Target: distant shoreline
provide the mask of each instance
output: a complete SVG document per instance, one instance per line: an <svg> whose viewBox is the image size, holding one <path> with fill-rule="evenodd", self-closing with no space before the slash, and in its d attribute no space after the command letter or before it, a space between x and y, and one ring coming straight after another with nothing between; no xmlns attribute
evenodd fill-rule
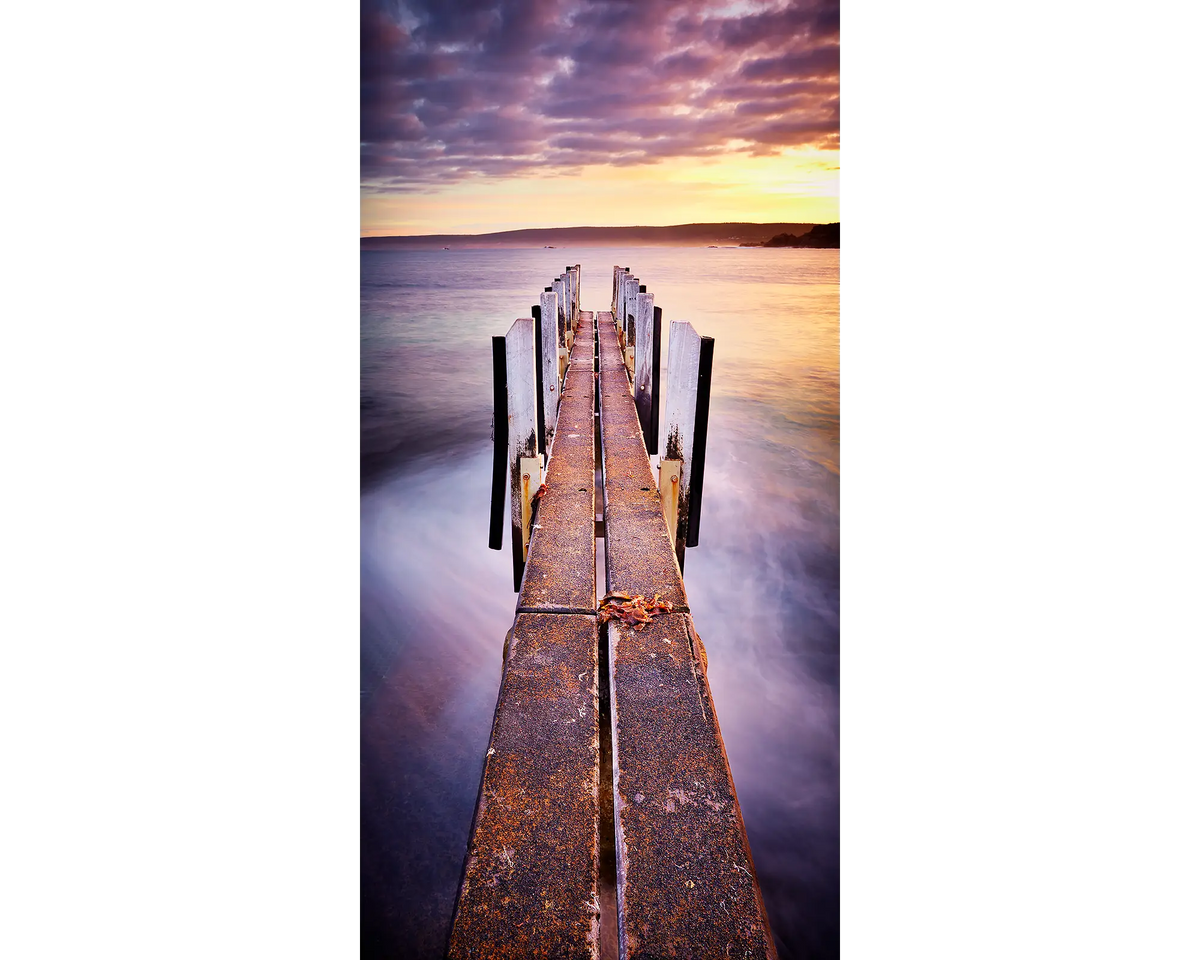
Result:
<svg viewBox="0 0 1200 960"><path fill-rule="evenodd" d="M712 246L760 245L783 233L800 237L819 225L812 223L702 223L667 226L583 227L537 228L474 235L444 235L360 237L360 250L531 247L569 248L573 246Z"/></svg>

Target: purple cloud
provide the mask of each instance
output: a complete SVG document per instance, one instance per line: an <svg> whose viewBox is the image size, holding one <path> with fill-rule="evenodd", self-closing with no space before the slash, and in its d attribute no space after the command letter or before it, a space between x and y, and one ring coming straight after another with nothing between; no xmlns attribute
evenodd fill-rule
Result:
<svg viewBox="0 0 1200 960"><path fill-rule="evenodd" d="M724 16L720 0L462 0L361 0L361 154L363 186L378 192L407 192L474 176L499 177L522 172L572 170L591 164L633 165L723 152L733 140L753 154L773 153L786 146L838 147L839 8L837 0L796 0L786 3L757 0L743 16Z"/></svg>

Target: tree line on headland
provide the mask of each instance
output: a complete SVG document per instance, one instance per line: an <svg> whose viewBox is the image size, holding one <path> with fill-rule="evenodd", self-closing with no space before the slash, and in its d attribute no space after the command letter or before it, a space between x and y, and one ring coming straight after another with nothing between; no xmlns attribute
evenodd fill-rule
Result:
<svg viewBox="0 0 1200 960"><path fill-rule="evenodd" d="M796 235L789 233L781 233L762 243L742 243L741 246L784 247L828 248L840 248L840 221L835 223L814 225L810 230L800 235Z"/></svg>
<svg viewBox="0 0 1200 960"><path fill-rule="evenodd" d="M779 237L804 237L815 230L837 225L802 223L762 223L731 222L727 223L701 223L664 226L536 228L477 235L442 235L371 237L359 238L362 250L382 249L512 247L549 246L678 246L717 245L772 246Z"/></svg>

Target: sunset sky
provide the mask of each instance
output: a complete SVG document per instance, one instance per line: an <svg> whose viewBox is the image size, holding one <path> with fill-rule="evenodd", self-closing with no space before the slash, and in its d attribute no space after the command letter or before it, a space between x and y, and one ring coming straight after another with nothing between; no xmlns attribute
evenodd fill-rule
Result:
<svg viewBox="0 0 1200 960"><path fill-rule="evenodd" d="M839 0L732 0L455 0L361 0L361 231L364 236L491 232L525 227L655 225L710 221L827 222L839 220Z"/></svg>

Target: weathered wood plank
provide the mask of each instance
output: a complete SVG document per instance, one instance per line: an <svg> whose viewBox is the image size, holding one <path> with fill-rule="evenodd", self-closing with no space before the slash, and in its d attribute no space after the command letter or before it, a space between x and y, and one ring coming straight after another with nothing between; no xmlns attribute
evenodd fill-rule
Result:
<svg viewBox="0 0 1200 960"><path fill-rule="evenodd" d="M598 653L595 616L519 612L506 645L503 674L463 878L455 911L447 956L452 960L486 957L501 960L538 957L595 960L599 954L598 851L599 776Z"/></svg>
<svg viewBox="0 0 1200 960"><path fill-rule="evenodd" d="M622 960L656 957L748 957L773 960L776 956L705 672L706 662L688 610L679 567L669 541L633 401L625 381L614 322L602 313L598 325L600 348L600 406L604 463L607 589L669 599L675 609L638 631L614 619L605 626L612 712L619 949Z"/></svg>
<svg viewBox="0 0 1200 960"><path fill-rule="evenodd" d="M597 321L600 352L600 417L605 480L604 491L605 556L609 588L652 597L656 591L680 610L687 610L687 599L678 563L668 537L659 495L649 462L611 315L606 312Z"/></svg>
<svg viewBox="0 0 1200 960"><path fill-rule="evenodd" d="M616 620L605 626L609 643L617 861L617 890L620 954L622 960L653 957L754 958L774 960L776 953L706 675L706 660L689 614L659 615L640 632Z"/></svg>
<svg viewBox="0 0 1200 960"><path fill-rule="evenodd" d="M558 425L546 473L546 491L539 501L527 563L517 604L520 611L568 612L593 612L595 607L595 543L594 536L595 484L594 407L595 387L590 316L582 317L563 390Z"/></svg>

